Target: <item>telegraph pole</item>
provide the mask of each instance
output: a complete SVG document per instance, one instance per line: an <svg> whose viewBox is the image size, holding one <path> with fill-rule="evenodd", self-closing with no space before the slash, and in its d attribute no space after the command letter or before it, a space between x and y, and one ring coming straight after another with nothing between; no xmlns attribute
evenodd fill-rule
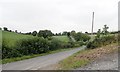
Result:
<svg viewBox="0 0 120 72"><path fill-rule="evenodd" d="M91 35L93 35L93 31L94 21L94 13L93 11L92 20L92 28Z"/></svg>

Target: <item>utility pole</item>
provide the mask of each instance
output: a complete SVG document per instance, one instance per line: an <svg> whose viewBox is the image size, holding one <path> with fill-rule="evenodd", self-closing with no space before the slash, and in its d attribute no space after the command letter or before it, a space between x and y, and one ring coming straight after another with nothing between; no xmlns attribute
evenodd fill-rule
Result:
<svg viewBox="0 0 120 72"><path fill-rule="evenodd" d="M91 35L93 35L93 31L94 21L94 13L93 11L92 20L92 28Z"/></svg>

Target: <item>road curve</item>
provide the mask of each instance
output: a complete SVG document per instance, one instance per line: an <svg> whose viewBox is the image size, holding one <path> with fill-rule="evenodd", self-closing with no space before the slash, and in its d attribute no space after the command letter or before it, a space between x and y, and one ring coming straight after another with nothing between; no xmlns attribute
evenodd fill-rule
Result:
<svg viewBox="0 0 120 72"><path fill-rule="evenodd" d="M84 46L82 47L77 48L67 51L65 51L57 53L47 55L34 58L20 61L10 63L6 64L3 64L2 66L2 70L36 70L42 67L49 66L47 65L55 64L60 61L73 54L85 48Z"/></svg>

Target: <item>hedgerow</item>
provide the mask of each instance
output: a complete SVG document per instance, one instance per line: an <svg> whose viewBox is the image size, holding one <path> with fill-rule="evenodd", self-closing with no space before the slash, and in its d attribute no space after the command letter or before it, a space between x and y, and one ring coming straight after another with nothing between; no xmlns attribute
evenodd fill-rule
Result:
<svg viewBox="0 0 120 72"><path fill-rule="evenodd" d="M92 41L91 41L87 44L87 48L91 48L92 49L103 46L113 43L116 43L117 41L117 37L113 35L108 35L106 36L106 35L98 38L97 37Z"/></svg>

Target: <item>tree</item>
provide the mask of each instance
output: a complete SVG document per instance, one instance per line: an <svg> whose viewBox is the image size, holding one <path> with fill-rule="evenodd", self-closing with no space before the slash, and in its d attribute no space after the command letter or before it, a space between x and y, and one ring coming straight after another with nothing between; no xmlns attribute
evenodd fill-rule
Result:
<svg viewBox="0 0 120 72"><path fill-rule="evenodd" d="M38 37L42 37L47 38L52 36L54 34L49 30L40 30L38 33Z"/></svg>
<svg viewBox="0 0 120 72"><path fill-rule="evenodd" d="M91 37L86 34L82 34L82 39L84 42L89 41Z"/></svg>
<svg viewBox="0 0 120 72"><path fill-rule="evenodd" d="M2 28L5 30L3 31L8 31L8 28L6 27Z"/></svg>
<svg viewBox="0 0 120 72"><path fill-rule="evenodd" d="M27 35L31 35L31 32L27 32L29 33L24 33Z"/></svg>
<svg viewBox="0 0 120 72"><path fill-rule="evenodd" d="M73 29L70 34L72 35L70 36L74 36L76 33Z"/></svg>
<svg viewBox="0 0 120 72"><path fill-rule="evenodd" d="M34 36L38 35L37 34L37 31L33 31L32 34Z"/></svg>
<svg viewBox="0 0 120 72"><path fill-rule="evenodd" d="M15 33L17 33L17 30L15 30Z"/></svg>
<svg viewBox="0 0 120 72"><path fill-rule="evenodd" d="M97 34L97 38L99 38L101 33L101 29L98 29Z"/></svg>
<svg viewBox="0 0 120 72"><path fill-rule="evenodd" d="M57 34L60 36L63 34L59 33Z"/></svg>
<svg viewBox="0 0 120 72"><path fill-rule="evenodd" d="M57 36L59 34L56 33L55 35Z"/></svg>
<svg viewBox="0 0 120 72"><path fill-rule="evenodd" d="M82 40L82 34L83 33L79 32L77 33L73 36L76 41L78 41Z"/></svg>
<svg viewBox="0 0 120 72"><path fill-rule="evenodd" d="M70 32L67 32L67 36L70 37Z"/></svg>
<svg viewBox="0 0 120 72"><path fill-rule="evenodd" d="M12 30L9 30L9 32L12 32Z"/></svg>
<svg viewBox="0 0 120 72"><path fill-rule="evenodd" d="M73 36L76 41L84 41L84 42L89 40L90 38L91 37L86 34L84 34L80 32L79 32L77 33Z"/></svg>
<svg viewBox="0 0 120 72"><path fill-rule="evenodd" d="M1 26L0 29L1 30L2 30Z"/></svg>
<svg viewBox="0 0 120 72"><path fill-rule="evenodd" d="M67 31L65 31L61 34L63 35L67 35Z"/></svg>
<svg viewBox="0 0 120 72"><path fill-rule="evenodd" d="M88 34L88 32L85 32L85 34Z"/></svg>
<svg viewBox="0 0 120 72"><path fill-rule="evenodd" d="M105 35L109 34L108 33L107 29L108 29L110 28L106 26L108 25L104 25L104 27L102 33Z"/></svg>

